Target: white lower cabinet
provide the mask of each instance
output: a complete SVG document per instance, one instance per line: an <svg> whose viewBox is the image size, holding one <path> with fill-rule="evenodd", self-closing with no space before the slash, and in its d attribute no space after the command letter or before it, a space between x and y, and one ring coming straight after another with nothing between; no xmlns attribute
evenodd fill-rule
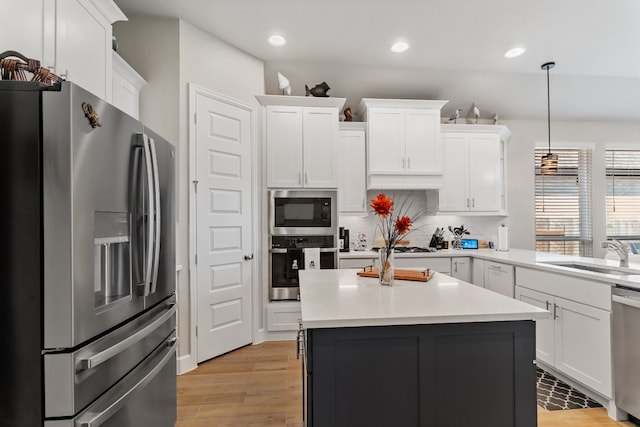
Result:
<svg viewBox="0 0 640 427"><path fill-rule="evenodd" d="M611 333L610 289L608 285L581 279L521 268L516 270L516 298L528 303L548 310L553 315L549 320L536 320L536 358L576 381L608 398L612 398ZM546 292L531 288L543 288ZM556 295L548 292L552 289ZM569 294L571 299L566 299Z"/></svg>
<svg viewBox="0 0 640 427"><path fill-rule="evenodd" d="M511 265L487 261L485 263L484 286L485 288L513 298L514 296L514 267Z"/></svg>
<svg viewBox="0 0 640 427"><path fill-rule="evenodd" d="M343 258L339 260L339 269L361 269L370 266L377 267L377 258Z"/></svg>
<svg viewBox="0 0 640 427"><path fill-rule="evenodd" d="M440 258L420 257L398 257L396 254L395 259L395 268L426 268L444 274L451 275L451 257Z"/></svg>
<svg viewBox="0 0 640 427"><path fill-rule="evenodd" d="M451 276L460 280L467 282L471 282L472 277L471 264L471 258L467 257L451 257Z"/></svg>
<svg viewBox="0 0 640 427"><path fill-rule="evenodd" d="M299 329L299 322L301 319L301 309L300 302L294 301L290 302L274 302L267 305L267 331L295 331Z"/></svg>
<svg viewBox="0 0 640 427"><path fill-rule="evenodd" d="M478 286L484 287L484 277L485 261L481 259L475 258L472 261L472 283Z"/></svg>

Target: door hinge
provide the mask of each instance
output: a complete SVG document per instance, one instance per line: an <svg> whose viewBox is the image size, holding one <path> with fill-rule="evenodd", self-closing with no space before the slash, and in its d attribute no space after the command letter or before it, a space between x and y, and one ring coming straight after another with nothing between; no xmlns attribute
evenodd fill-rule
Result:
<svg viewBox="0 0 640 427"><path fill-rule="evenodd" d="M197 189L199 181L198 180L194 180L192 181L194 185L194 192L198 193L197 192Z"/></svg>

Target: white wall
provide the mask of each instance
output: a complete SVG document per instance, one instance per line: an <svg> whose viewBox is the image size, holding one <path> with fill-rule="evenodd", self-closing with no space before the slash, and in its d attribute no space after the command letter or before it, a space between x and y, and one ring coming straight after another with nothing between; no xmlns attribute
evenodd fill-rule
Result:
<svg viewBox="0 0 640 427"><path fill-rule="evenodd" d="M189 161L188 83L194 83L205 88L248 103L257 105L254 94L264 94L264 74L262 62L205 33L188 23L172 18L129 16L129 21L114 23L114 31L119 43L118 53L147 80L148 84L141 91L140 119L175 145L177 149L178 199L177 250L177 264L182 265L183 269L178 276L177 292L179 301L178 332L180 339L178 350L179 357L189 355L191 350L190 333L192 326L190 321L189 262Z"/></svg>

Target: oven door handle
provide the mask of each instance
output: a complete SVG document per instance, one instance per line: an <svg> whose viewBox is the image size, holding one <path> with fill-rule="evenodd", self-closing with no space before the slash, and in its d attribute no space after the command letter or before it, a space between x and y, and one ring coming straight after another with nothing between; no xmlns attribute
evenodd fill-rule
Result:
<svg viewBox="0 0 640 427"><path fill-rule="evenodd" d="M80 359L78 362L81 370L88 370L94 368L114 357L148 336L175 314L177 309L176 305L172 303L167 306L168 311L166 312L146 326L117 344L93 355L89 357Z"/></svg>
<svg viewBox="0 0 640 427"><path fill-rule="evenodd" d="M277 248L268 249L270 253L280 254L283 254L287 253L288 249ZM318 250L322 253L330 253L332 252L337 253L339 249L335 248L321 248ZM304 250L302 247L302 251L304 252Z"/></svg>

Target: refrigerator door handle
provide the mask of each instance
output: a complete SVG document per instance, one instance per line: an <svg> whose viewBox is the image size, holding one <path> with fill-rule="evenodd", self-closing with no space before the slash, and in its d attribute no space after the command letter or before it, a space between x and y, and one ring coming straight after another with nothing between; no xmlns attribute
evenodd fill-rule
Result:
<svg viewBox="0 0 640 427"><path fill-rule="evenodd" d="M152 212L154 219L153 251L153 256L150 294L155 293L157 288L157 281L159 266L160 243L161 229L161 213L160 188L158 166L158 160L154 138L148 138L152 163L153 181L153 201Z"/></svg>
<svg viewBox="0 0 640 427"><path fill-rule="evenodd" d="M149 140L148 136L144 134L137 135L141 141L143 149L147 181L146 183L148 199L147 227L146 244L143 244L141 248L146 254L145 266L143 272L143 283L144 289L141 296L149 296L150 292L152 277L153 262L154 250L153 252L155 225L154 202L155 192L153 170Z"/></svg>
<svg viewBox="0 0 640 427"><path fill-rule="evenodd" d="M79 360L80 369L86 370L94 368L116 356L148 336L175 314L177 308L174 303L167 306L168 310L155 320L146 326L117 344L105 350L88 357Z"/></svg>
<svg viewBox="0 0 640 427"><path fill-rule="evenodd" d="M98 427L102 425L106 422L122 408L130 397L149 383L157 376L164 367L172 358L175 352L175 342L168 341L168 349L162 358L154 368L134 385L116 399L108 404L108 406L99 412L89 412L75 422L75 427ZM104 397L110 396L108 392Z"/></svg>

